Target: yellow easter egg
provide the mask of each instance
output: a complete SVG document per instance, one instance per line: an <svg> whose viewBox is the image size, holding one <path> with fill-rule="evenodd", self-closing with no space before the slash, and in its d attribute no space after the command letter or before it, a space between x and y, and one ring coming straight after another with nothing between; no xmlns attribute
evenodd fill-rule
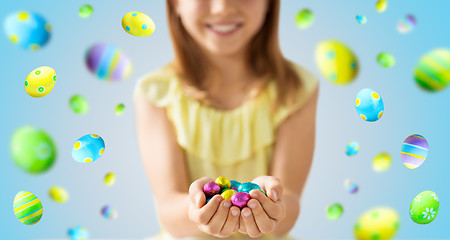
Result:
<svg viewBox="0 0 450 240"><path fill-rule="evenodd" d="M398 213L393 209L389 207L376 207L368 210L361 215L354 226L354 233L355 239L360 240L371 240L375 239L380 240L388 240L393 239L400 225L400 221Z"/></svg>
<svg viewBox="0 0 450 240"><path fill-rule="evenodd" d="M33 70L33 71L29 73L26 79L25 84L25 89L28 95L36 98L45 96L50 93L54 86L56 81L56 74L53 68L45 66L43 66Z"/></svg>
<svg viewBox="0 0 450 240"><path fill-rule="evenodd" d="M236 191L232 189L228 189L224 191L223 191L221 195L223 199L226 199L231 200L231 198L236 192Z"/></svg>
<svg viewBox="0 0 450 240"><path fill-rule="evenodd" d="M216 178L215 183L216 183L220 186L222 190L225 189L229 189L231 186L230 180L223 176L218 176L220 177Z"/></svg>
<svg viewBox="0 0 450 240"><path fill-rule="evenodd" d="M334 40L327 40L329 41L324 41L318 44L315 55L316 55L316 62L320 71L324 77L332 83L336 85L346 85L352 82L357 76L359 67L357 58L350 48L344 44L338 41Z"/></svg>
<svg viewBox="0 0 450 240"><path fill-rule="evenodd" d="M143 13L139 12L130 12L126 14L125 14L123 18L122 19L122 26L125 31L133 36L144 37L151 35L154 31L155 29L155 25L153 21L150 17Z"/></svg>
<svg viewBox="0 0 450 240"><path fill-rule="evenodd" d="M49 190L49 195L52 200L58 203L65 203L69 199L69 195L67 191L63 188L59 186L52 186Z"/></svg>

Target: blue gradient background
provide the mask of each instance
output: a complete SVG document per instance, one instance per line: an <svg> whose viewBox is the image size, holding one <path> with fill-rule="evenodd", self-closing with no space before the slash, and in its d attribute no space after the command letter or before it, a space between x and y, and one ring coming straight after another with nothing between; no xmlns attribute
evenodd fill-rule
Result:
<svg viewBox="0 0 450 240"><path fill-rule="evenodd" d="M0 62L2 90L0 97L1 110L0 153L0 239L66 238L67 228L80 224L88 229L92 238L142 238L155 235L159 230L152 193L141 164L135 136L132 96L134 85L139 77L160 67L172 59L173 54L165 17L165 0L91 1L95 13L88 19L79 18L78 9L85 1L27 1L3 1L0 10L0 20L4 20L9 13L21 10L34 11L43 15L52 24L53 32L49 44L37 52L26 51L10 43L3 32L0 38ZM422 55L438 47L450 47L449 16L450 1L414 1L400 0L390 1L385 13L375 11L375 1L287 0L282 2L280 25L280 38L282 50L286 57L305 66L321 78L321 86L317 117L317 136L314 162L302 197L300 218L291 233L298 238L348 239L353 237L353 225L362 212L376 206L391 206L398 211L402 222L396 238L411 239L450 238L449 186L450 180L448 155L449 139L448 119L450 115L447 104L450 100L449 88L434 94L421 91L413 80L413 68ZM52 136L58 147L58 159L52 169L44 174L35 176L28 175L13 164L10 154L10 139L15 129L28 124L44 129ZM317 43L327 39L338 39L350 46L360 61L360 72L355 82L345 87L333 86L320 75L314 59L314 51ZM97 80L86 68L83 60L86 49L98 41L115 44L122 48L132 60L134 69L128 80L117 83L108 83ZM35 226L25 226L16 219L12 210L13 197L20 190L30 191L40 198L44 207L44 217ZM438 216L430 225L418 225L411 221L408 214L410 204L415 195L424 190L433 190L438 194L441 204ZM30 71L44 64L53 67L58 75L58 80L52 92L45 97L37 99L27 96L22 83ZM71 158L71 148L75 140L87 133L97 133L107 142L104 157L92 164L79 164ZM354 108L354 99L359 90L367 87L376 90L384 100L386 114L376 123L364 122L358 117ZM401 162L399 150L404 139L415 132L425 136L431 146L428 158L422 166L414 170L407 169ZM133 37L124 32L120 24L122 16L129 11L140 11L149 15L156 22L156 30L152 36L144 38ZM90 112L83 116L74 115L68 107L68 99L74 94L83 94L90 103ZM315 14L315 22L306 31L295 28L294 18L297 11L306 7L312 9ZM374 156L383 150L393 156L393 165L387 172L377 173L372 170L371 163ZM415 14L419 24L411 33L402 35L396 32L397 20L409 13ZM48 199L48 189L54 184L64 186L71 193L67 204L57 204ZM344 207L344 215L338 220L333 222L326 220L325 207L334 202L340 202ZM377 65L375 58L380 51L387 51L395 56L397 62L394 68L384 69ZM115 221L104 220L99 212L105 203L117 207L119 218ZM347 194L342 183L347 177L359 182L360 190L356 195ZM361 149L355 157L346 157L344 149L348 141L358 141ZM116 172L117 182L112 188L103 185L103 175L110 171ZM127 107L125 114L119 117L114 114L115 105L122 102ZM359 13L365 14L368 20L364 26L356 23L355 16Z"/></svg>

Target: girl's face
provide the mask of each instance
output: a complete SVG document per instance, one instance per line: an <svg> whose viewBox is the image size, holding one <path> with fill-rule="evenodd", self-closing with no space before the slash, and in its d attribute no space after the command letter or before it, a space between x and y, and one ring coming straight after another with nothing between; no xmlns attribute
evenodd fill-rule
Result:
<svg viewBox="0 0 450 240"><path fill-rule="evenodd" d="M233 55L238 53L244 51L252 37L259 31L263 24L267 13L268 0L174 0L175 6L185 28L192 38L205 50L215 55Z"/></svg>

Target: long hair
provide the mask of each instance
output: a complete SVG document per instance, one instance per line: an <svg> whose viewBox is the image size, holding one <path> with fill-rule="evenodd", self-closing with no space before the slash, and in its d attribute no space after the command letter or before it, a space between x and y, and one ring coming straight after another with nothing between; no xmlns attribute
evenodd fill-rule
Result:
<svg viewBox="0 0 450 240"><path fill-rule="evenodd" d="M279 106L293 104L296 96L302 86L300 77L295 71L291 63L283 57L280 49L278 37L279 14L280 8L280 0L269 0L268 12L261 28L257 33L250 41L247 57L249 65L256 76L269 76L276 81L277 91L277 97L272 106L272 110L276 110ZM200 47L185 29L179 16L170 0L166 0L166 4L168 23L174 49L175 57L173 65L177 74L181 76L180 80L188 94L193 98L198 100L207 105L211 105L212 101L208 98L208 94L203 88L206 77L211 66L206 57L202 52ZM260 93L267 84L268 80L257 84L258 88L253 90L256 94Z"/></svg>

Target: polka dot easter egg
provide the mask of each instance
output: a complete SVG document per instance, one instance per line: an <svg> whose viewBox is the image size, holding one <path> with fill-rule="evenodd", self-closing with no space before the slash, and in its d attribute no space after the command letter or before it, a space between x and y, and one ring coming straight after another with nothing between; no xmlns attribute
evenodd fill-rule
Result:
<svg viewBox="0 0 450 240"><path fill-rule="evenodd" d="M94 162L103 155L105 148L105 144L103 139L99 136L95 134L88 134L79 138L74 144L72 150L72 156L77 162L84 163Z"/></svg>
<svg viewBox="0 0 450 240"><path fill-rule="evenodd" d="M69 198L69 194L68 193L63 187L57 186L52 186L49 190L49 195L51 199L57 203L63 203L67 202Z"/></svg>
<svg viewBox="0 0 450 240"><path fill-rule="evenodd" d="M105 205L101 210L101 214L104 218L112 220L116 220L118 216L118 214L115 208L109 205Z"/></svg>
<svg viewBox="0 0 450 240"><path fill-rule="evenodd" d="M402 161L406 167L410 169L414 169L418 167L423 164L427 157L429 148L427 140L422 136L418 134L414 134L405 139L402 145L401 150L401 157Z"/></svg>
<svg viewBox="0 0 450 240"><path fill-rule="evenodd" d="M436 49L428 53L421 58L414 69L414 78L416 83L424 90L430 92L436 92L445 89L449 85L450 81L450 49L442 49Z"/></svg>
<svg viewBox="0 0 450 240"><path fill-rule="evenodd" d="M126 54L121 50L114 45L101 43L97 43L90 48L88 50L85 57L85 61L88 68L92 73L96 75L98 79L110 82L117 82L128 77L131 73L132 69L132 65L130 60Z"/></svg>
<svg viewBox="0 0 450 240"><path fill-rule="evenodd" d="M53 68L45 66L39 67L30 72L27 77L24 84L25 89L28 95L32 96L37 98L45 96L52 91L56 81L56 74Z"/></svg>
<svg viewBox="0 0 450 240"><path fill-rule="evenodd" d="M50 38L51 26L47 22L45 18L40 15L36 13L23 11L11 14L6 18L4 26L6 34L11 42L20 46L24 49L31 50L37 50L45 46L48 42Z"/></svg>
<svg viewBox="0 0 450 240"><path fill-rule="evenodd" d="M19 221L26 225L32 225L38 223L42 217L43 213L43 209L41 201L33 194L29 192L24 191L20 191L15 195L13 206L14 212Z"/></svg>
<svg viewBox="0 0 450 240"><path fill-rule="evenodd" d="M356 98L355 104L357 113L363 120L371 122L379 120L382 116L384 111L384 105L382 99L378 93L371 89L366 88L359 91Z"/></svg>
<svg viewBox="0 0 450 240"><path fill-rule="evenodd" d="M335 220L339 219L342 215L344 210L343 209L342 205L339 203L334 203L330 205L326 208L326 213L327 219L332 221Z"/></svg>
<svg viewBox="0 0 450 240"><path fill-rule="evenodd" d="M356 21L360 24L364 24L368 21L367 20L366 16L362 14L358 14L356 17Z"/></svg>
<svg viewBox="0 0 450 240"><path fill-rule="evenodd" d="M153 33L155 29L155 25L153 21L150 17L143 13L139 12L130 12L126 14L125 14L123 18L122 19L122 26L125 31L130 34L134 36L140 37L144 37L149 36Z"/></svg>
<svg viewBox="0 0 450 240"><path fill-rule="evenodd" d="M70 240L86 240L89 238L89 234L85 227L80 226L76 226L76 227L71 228L68 230L68 234L70 238Z"/></svg>
<svg viewBox="0 0 450 240"><path fill-rule="evenodd" d="M359 151L359 147L360 148L358 143L353 141L354 142L349 142L346 147L346 150L345 151L347 156L352 156L356 155Z"/></svg>
<svg viewBox="0 0 450 240"><path fill-rule="evenodd" d="M411 202L409 215L414 222L420 224L427 224L432 222L437 216L439 209L439 201L438 197L435 192L431 191L423 191L416 196Z"/></svg>
<svg viewBox="0 0 450 240"><path fill-rule="evenodd" d="M376 207L368 210L361 215L354 226L354 235L355 239L360 240L365 240L372 239L370 240L380 239L378 240L384 239L386 240L393 239L399 228L400 224L399 216L397 212L393 209L388 207Z"/></svg>

